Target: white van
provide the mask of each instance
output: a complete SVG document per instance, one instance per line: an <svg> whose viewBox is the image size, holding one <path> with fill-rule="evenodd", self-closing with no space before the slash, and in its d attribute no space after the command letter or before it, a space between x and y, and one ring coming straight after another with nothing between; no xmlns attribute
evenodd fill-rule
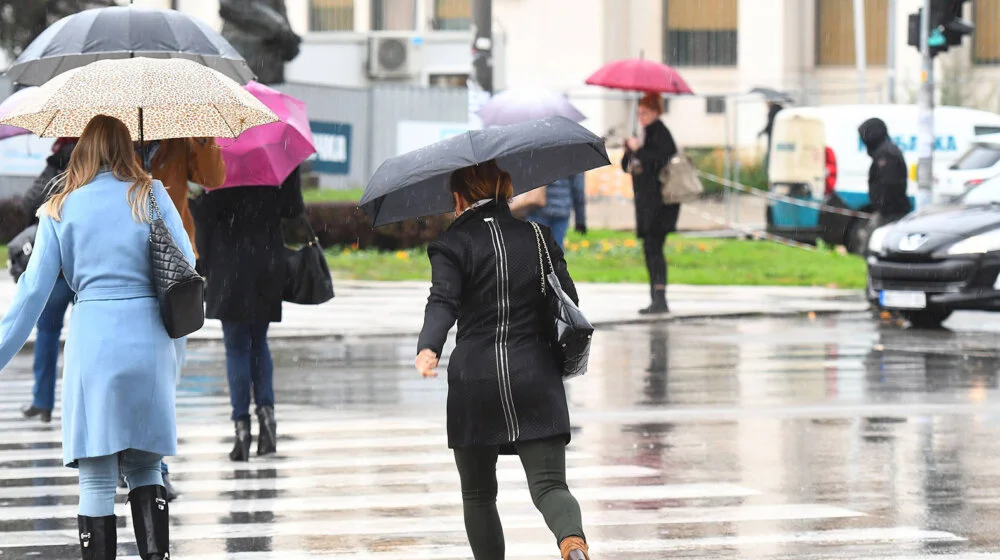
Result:
<svg viewBox="0 0 1000 560"><path fill-rule="evenodd" d="M839 105L835 106L792 108L781 111L775 119L768 173L771 192L859 211L868 210L868 172L871 160L858 134L858 127L867 119L877 117L884 121L893 140L902 151L911 170L908 191L913 198L917 191L916 176L918 126L918 109L916 105ZM936 184L980 134L1000 133L1000 115L983 111L956 107L936 107L934 121L935 129L934 176ZM842 244L854 249L853 234L862 224L859 220L785 203L772 201L769 205L767 220L769 232L807 242L821 239L832 244Z"/></svg>
<svg viewBox="0 0 1000 560"><path fill-rule="evenodd" d="M935 202L947 202L963 194L966 190L1000 174L1000 134L987 134L976 138L968 150L953 163L943 175L940 181L935 185L934 198Z"/></svg>

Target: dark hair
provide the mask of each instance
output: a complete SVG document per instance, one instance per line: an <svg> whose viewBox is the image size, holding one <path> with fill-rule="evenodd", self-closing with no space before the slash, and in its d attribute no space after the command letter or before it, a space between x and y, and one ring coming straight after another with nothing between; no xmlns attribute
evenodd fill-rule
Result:
<svg viewBox="0 0 1000 560"><path fill-rule="evenodd" d="M513 196L513 187L511 177L508 172L501 170L494 159L485 162L459 169L453 172L450 178L450 192L457 194L467 203L471 205L482 200L494 198L499 201L508 202Z"/></svg>

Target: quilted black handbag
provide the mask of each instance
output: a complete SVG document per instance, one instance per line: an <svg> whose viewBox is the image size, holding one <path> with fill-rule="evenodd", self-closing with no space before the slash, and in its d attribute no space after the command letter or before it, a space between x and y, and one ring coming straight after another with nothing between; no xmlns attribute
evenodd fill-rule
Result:
<svg viewBox="0 0 1000 560"><path fill-rule="evenodd" d="M293 303L307 305L318 305L330 300L335 296L331 275L321 246L307 219L302 219L309 232L309 239L308 244L297 250L287 249L286 264L286 281L283 292L283 300Z"/></svg>
<svg viewBox="0 0 1000 560"><path fill-rule="evenodd" d="M551 323L550 337L553 342L564 379L575 377L585 374L588 368L591 345L594 328L579 308L564 291L554 270L550 253L539 226L532 222L538 244L539 262L542 273L541 284L541 292L547 298L549 319Z"/></svg>
<svg viewBox="0 0 1000 560"><path fill-rule="evenodd" d="M169 336L174 339L182 338L200 329L204 324L205 318L204 295L204 281L177 245L164 221L154 196L150 192L151 224L149 251L153 281L163 322Z"/></svg>

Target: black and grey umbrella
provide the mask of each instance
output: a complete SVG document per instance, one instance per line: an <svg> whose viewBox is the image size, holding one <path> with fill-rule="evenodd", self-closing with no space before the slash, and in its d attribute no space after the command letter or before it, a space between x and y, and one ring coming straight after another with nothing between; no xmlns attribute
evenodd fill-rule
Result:
<svg viewBox="0 0 1000 560"><path fill-rule="evenodd" d="M767 102L786 103L790 103L794 101L791 95L785 92L763 87L755 87L749 93L762 95Z"/></svg>
<svg viewBox="0 0 1000 560"><path fill-rule="evenodd" d="M559 179L609 164L609 159L602 139L578 124L564 117L552 117L530 122L471 131L387 160L377 169L366 188L359 205L369 215L375 227L410 219L443 214L453 210L453 201L449 186L450 175L454 170L495 159L500 167L511 175L516 194L521 194Z"/></svg>
<svg viewBox="0 0 1000 560"><path fill-rule="evenodd" d="M180 58L189 59L216 70L244 85L255 76L244 59L220 34L200 20L176 11L129 5L87 10L65 17L49 27L26 48L4 75L13 81L25 85L41 85L63 72L86 65L98 60L140 57L151 58Z"/></svg>

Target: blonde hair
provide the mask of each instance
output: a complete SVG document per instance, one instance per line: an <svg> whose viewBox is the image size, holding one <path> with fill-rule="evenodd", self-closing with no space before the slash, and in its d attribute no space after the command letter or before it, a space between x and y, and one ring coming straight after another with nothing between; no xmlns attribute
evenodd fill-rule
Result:
<svg viewBox="0 0 1000 560"><path fill-rule="evenodd" d="M450 191L457 194L470 205L483 200L492 198L498 201L508 202L513 196L513 187L511 177L507 172L500 169L495 160L490 160L483 163L462 168L453 172L450 179Z"/></svg>
<svg viewBox="0 0 1000 560"><path fill-rule="evenodd" d="M55 179L57 191L42 208L38 214L44 213L57 221L61 219L63 205L68 195L94 180L102 167L108 168L117 180L133 183L127 193L127 199L131 207L133 218L138 222L150 222L149 200L152 188L152 178L142 167L136 155L128 129L119 119L99 114L88 123L72 152L67 170Z"/></svg>

